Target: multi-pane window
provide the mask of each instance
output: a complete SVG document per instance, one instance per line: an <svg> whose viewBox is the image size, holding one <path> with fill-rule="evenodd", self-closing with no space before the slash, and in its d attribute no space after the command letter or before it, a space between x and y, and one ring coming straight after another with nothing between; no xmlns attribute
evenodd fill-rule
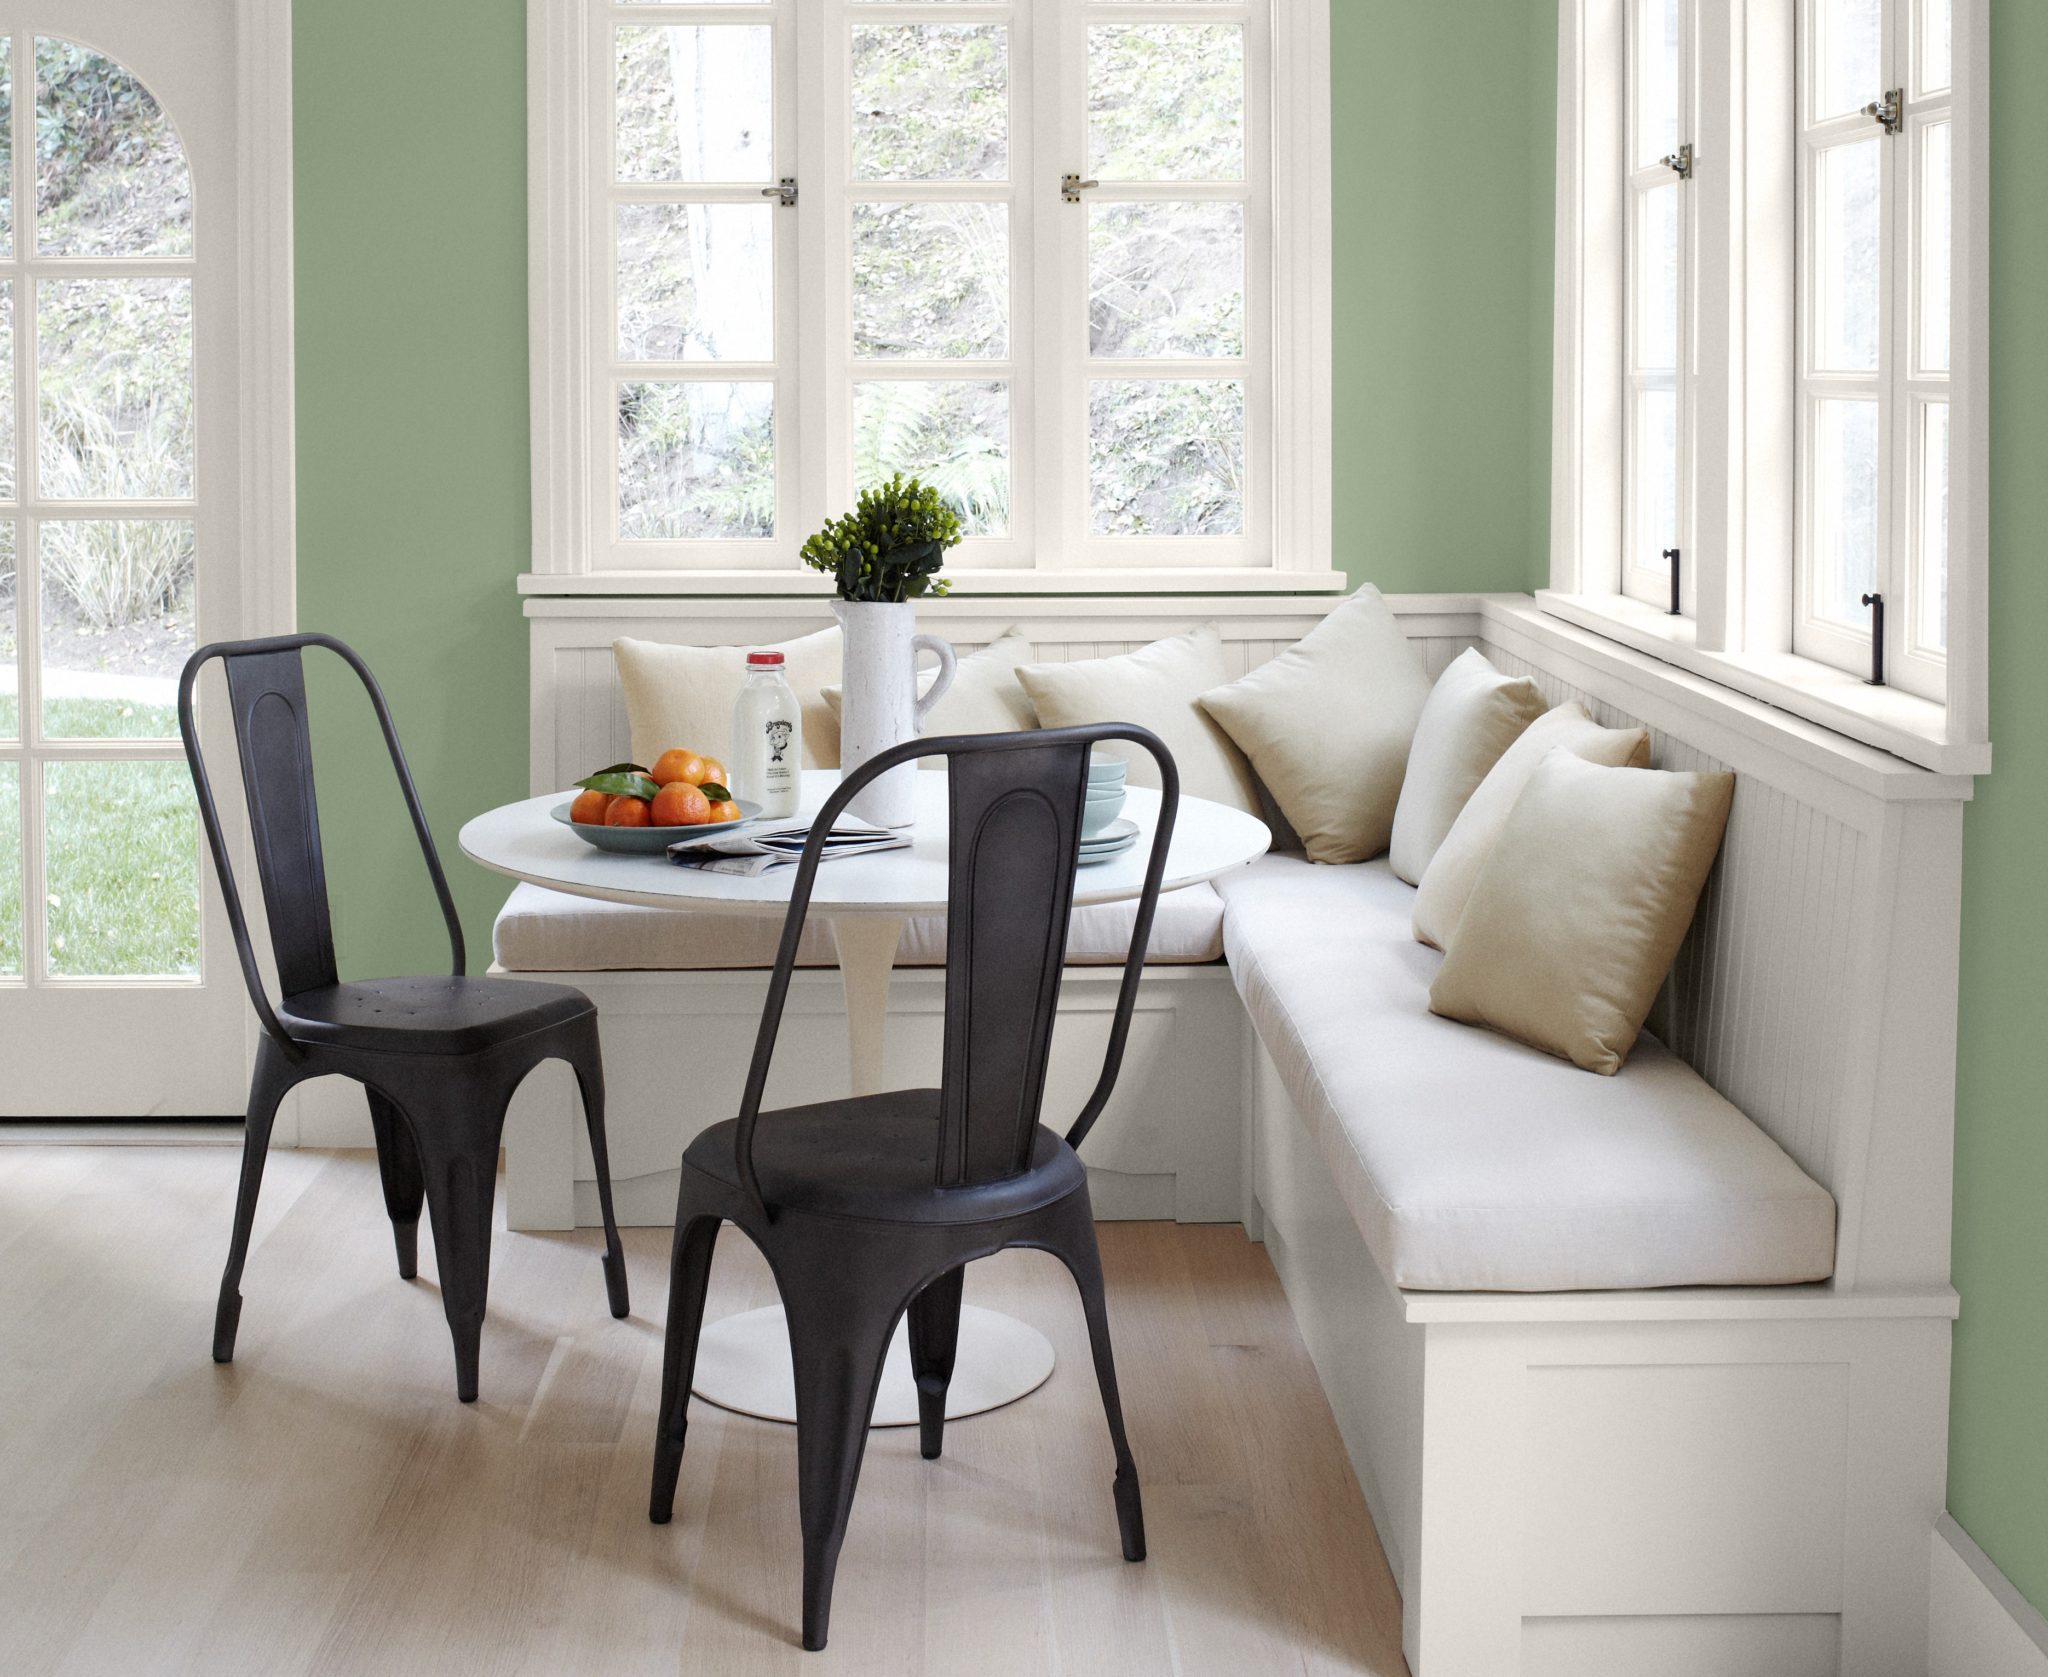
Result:
<svg viewBox="0 0 2048 1677"><path fill-rule="evenodd" d="M1690 382L1686 373L1692 345L1689 274L1693 221L1688 183L1693 161L1688 0L1629 0L1627 59L1625 262L1624 542L1621 576L1624 593L1672 609L1674 577L1679 579L1678 608L1690 609L1683 550L1690 546Z"/></svg>
<svg viewBox="0 0 2048 1677"><path fill-rule="evenodd" d="M201 937L197 829L175 721L176 675L195 643L199 511L194 356L195 253L192 176L174 125L147 88L115 60L63 38L0 33L0 986L197 978Z"/></svg>
<svg viewBox="0 0 2048 1677"><path fill-rule="evenodd" d="M1880 619L1886 680L1938 699L1944 695L1947 635L1950 300L1951 71L1950 0L1806 0L1800 50L1800 502L1795 617L1796 650L1861 674L1872 670Z"/></svg>
<svg viewBox="0 0 2048 1677"><path fill-rule="evenodd" d="M580 400L598 419L563 456L582 477L580 570L788 570L805 535L875 479L900 471L932 481L959 509L967 534L954 570L1247 571L1275 566L1274 0L576 0L585 36L593 182Z"/></svg>

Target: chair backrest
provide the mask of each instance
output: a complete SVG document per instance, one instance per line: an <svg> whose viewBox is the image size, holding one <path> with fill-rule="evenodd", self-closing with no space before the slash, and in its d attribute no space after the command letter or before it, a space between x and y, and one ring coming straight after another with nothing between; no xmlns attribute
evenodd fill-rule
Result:
<svg viewBox="0 0 2048 1677"><path fill-rule="evenodd" d="M897 765L942 756L949 769L949 897L941 1119L936 1186L963 1187L1007 1179L1028 1165L1042 1103L1071 911L1090 752L1099 742L1124 741L1143 747L1160 766L1161 803L1102 1075L1066 1139L1077 1147L1107 1103L1120 1068L1178 809L1178 771L1165 745L1145 728L1118 724L913 741L883 754L848 776L821 810L797 871L735 1137L740 1178L757 1202L762 1199L751 1158L753 1133L825 836L860 789Z"/></svg>
<svg viewBox="0 0 2048 1677"><path fill-rule="evenodd" d="M258 872L281 993L287 996L333 984L337 976L313 769L302 649L313 645L333 651L358 675L370 697L449 931L454 974L463 975L466 960L459 920L383 694L367 666L351 648L329 635L304 633L203 646L186 662L179 687L179 724L204 828L250 995L266 1030L284 1047L295 1049L267 999L199 741L194 712L195 685L204 666L216 658L223 664Z"/></svg>

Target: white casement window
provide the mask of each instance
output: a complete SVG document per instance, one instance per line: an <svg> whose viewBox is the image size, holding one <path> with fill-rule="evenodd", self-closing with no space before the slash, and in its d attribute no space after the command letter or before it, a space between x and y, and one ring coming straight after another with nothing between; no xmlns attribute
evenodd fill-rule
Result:
<svg viewBox="0 0 2048 1677"><path fill-rule="evenodd" d="M1949 370L1951 329L1952 21L1950 0L1804 0L1800 44L1800 444L1795 649L1861 675L1876 669L1880 652L1886 681L1935 700L1945 697L1948 546Z"/></svg>
<svg viewBox="0 0 2048 1677"><path fill-rule="evenodd" d="M1317 587L1330 577L1328 517L1328 80L1325 0L531 0L535 590L573 576L750 590L816 586L797 560L803 537L895 470L931 481L958 507L967 534L948 573L989 587Z"/></svg>
<svg viewBox="0 0 2048 1677"><path fill-rule="evenodd" d="M1539 597L1554 614L1934 769L1977 772L1987 764L1988 0L1560 0L1559 169L1551 587ZM1671 612L1672 549L1683 585L1679 613Z"/></svg>
<svg viewBox="0 0 2048 1677"><path fill-rule="evenodd" d="M1696 341L1690 304L1694 216L1688 185L1693 149L1691 14L1689 0L1630 0L1626 17L1626 207L1624 211L1624 286L1623 547L1619 573L1624 594L1681 615L1688 611L1694 588L1682 560L1691 545L1693 419L1689 370Z"/></svg>

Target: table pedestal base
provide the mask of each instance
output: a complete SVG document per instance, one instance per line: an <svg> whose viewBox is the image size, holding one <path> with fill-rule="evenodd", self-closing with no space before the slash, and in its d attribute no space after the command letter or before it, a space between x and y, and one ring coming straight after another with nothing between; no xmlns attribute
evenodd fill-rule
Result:
<svg viewBox="0 0 2048 1677"><path fill-rule="evenodd" d="M722 1408L772 1421L793 1423L796 1418L793 1374L785 1313L780 1306L769 1306L703 1325L692 1388L695 1395ZM1056 1360L1050 1342L1037 1330L1011 1316L972 1305L963 1305L954 1375L947 1393L948 1420L984 1412L1013 1402L1045 1383ZM910 1365L906 1326L900 1322L886 1357L871 1426L913 1426L918 1420L917 1395Z"/></svg>

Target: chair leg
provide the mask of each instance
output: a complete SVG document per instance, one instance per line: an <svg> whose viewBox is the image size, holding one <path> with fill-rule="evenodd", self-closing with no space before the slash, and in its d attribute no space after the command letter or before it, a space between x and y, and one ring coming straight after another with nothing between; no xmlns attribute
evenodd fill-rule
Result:
<svg viewBox="0 0 2048 1677"><path fill-rule="evenodd" d="M400 1278L413 1281L417 1272L417 1230L425 1193L420 1160L409 1121L392 1101L374 1089L366 1089L385 1202L392 1226Z"/></svg>
<svg viewBox="0 0 2048 1677"><path fill-rule="evenodd" d="M627 1274L622 1246L615 1219L604 1122L605 1086L596 1025L593 1017L587 1048L580 1049L570 1061L579 1085L595 1170L606 1245L603 1266L610 1310L613 1318L626 1318L630 1309Z"/></svg>
<svg viewBox="0 0 2048 1677"><path fill-rule="evenodd" d="M796 1379L800 1521L804 1554L802 1647L813 1652L826 1646L836 1568L857 1484L884 1358L905 1297L871 1276L866 1288L844 1275L835 1278L855 1285L832 1285L809 1264L792 1270L793 1296L784 1292ZM835 1260L844 1261L842 1249L828 1249Z"/></svg>
<svg viewBox="0 0 2048 1677"><path fill-rule="evenodd" d="M937 1459L942 1453L946 1398L956 1359L965 1266L947 1271L923 1290L909 1306L908 1345L918 1396L921 1456L926 1460Z"/></svg>
<svg viewBox="0 0 2048 1677"><path fill-rule="evenodd" d="M653 1524L669 1523L685 1445L688 1407L711 1263L721 1220L713 1215L679 1215L673 1246L662 1386L648 1514Z"/></svg>
<svg viewBox="0 0 2048 1677"><path fill-rule="evenodd" d="M229 1253L218 1294L212 1357L219 1364L233 1361L242 1301L240 1289L270 1137L278 1105L297 1079L284 1051L266 1035L260 1042L252 1078L246 1118L244 1154Z"/></svg>
<svg viewBox="0 0 2048 1677"><path fill-rule="evenodd" d="M481 1331L486 1308L498 1148L510 1092L464 1080L421 1103L422 1121L414 1136L420 1157L424 1195L434 1238L444 1310L453 1342L459 1400L472 1403L477 1397Z"/></svg>
<svg viewBox="0 0 2048 1677"><path fill-rule="evenodd" d="M1069 1197L1057 1211L1057 1235L1049 1244L1067 1266L1080 1292L1090 1337L1092 1355L1109 1428L1116 1466L1113 1492L1124 1558L1135 1563L1147 1556L1139 1478L1126 1433L1115 1370L1099 1252L1090 1204L1084 1190Z"/></svg>

